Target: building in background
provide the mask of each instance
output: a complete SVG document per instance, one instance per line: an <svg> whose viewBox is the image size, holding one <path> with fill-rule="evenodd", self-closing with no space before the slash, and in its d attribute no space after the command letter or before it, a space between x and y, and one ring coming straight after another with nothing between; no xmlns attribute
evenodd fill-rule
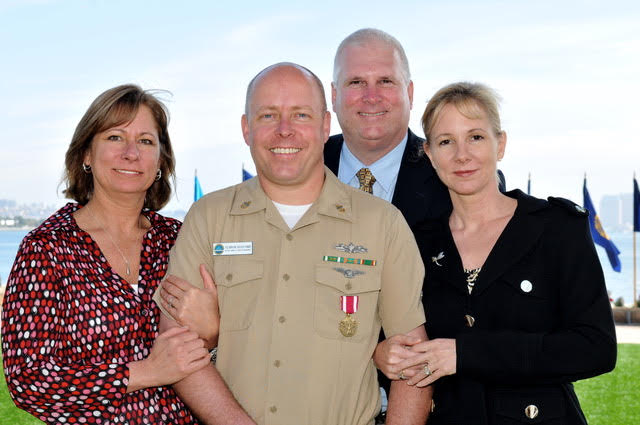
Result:
<svg viewBox="0 0 640 425"><path fill-rule="evenodd" d="M624 193L615 195L606 195L602 196L599 207L599 215L603 224L608 232L631 232L633 227L633 199L631 193Z"/></svg>

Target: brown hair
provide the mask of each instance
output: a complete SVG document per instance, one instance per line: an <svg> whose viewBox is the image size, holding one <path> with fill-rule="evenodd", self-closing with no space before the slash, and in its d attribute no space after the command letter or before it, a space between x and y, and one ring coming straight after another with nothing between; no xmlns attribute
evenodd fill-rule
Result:
<svg viewBox="0 0 640 425"><path fill-rule="evenodd" d="M162 208L169 200L171 193L171 181L175 182L175 161L168 131L168 112L165 106L152 92L143 90L138 85L126 84L109 89L98 96L89 107L77 126L65 156L65 169L63 181L67 185L63 192L67 198L71 198L82 204L86 204L90 199L93 193L93 176L84 172L83 167L83 161L95 135L110 128L132 121L142 104L150 109L156 123L159 139L160 152L159 167L162 173L160 180L154 182L147 191L145 198L144 207L156 211Z"/></svg>
<svg viewBox="0 0 640 425"><path fill-rule="evenodd" d="M442 88L430 99L422 116L421 122L425 137L426 143L430 144L430 133L438 119L443 108L448 104L453 104L461 114L470 119L476 119L481 117L486 114L495 136L499 136L502 132L498 108L500 98L492 89L485 85L478 83L462 82L458 82L446 86Z"/></svg>

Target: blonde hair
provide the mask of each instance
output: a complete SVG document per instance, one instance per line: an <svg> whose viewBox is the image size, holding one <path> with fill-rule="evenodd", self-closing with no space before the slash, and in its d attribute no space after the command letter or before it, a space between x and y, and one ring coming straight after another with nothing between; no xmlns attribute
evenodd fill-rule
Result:
<svg viewBox="0 0 640 425"><path fill-rule="evenodd" d="M485 114L488 119L490 124L495 135L499 136L502 132L499 111L499 103L500 99L496 92L487 86L481 83L457 82L446 86L437 91L429 101L422 116L421 122L425 137L426 143L429 144L431 138L430 134L441 113L443 108L448 104L453 104L461 114L470 119L476 119L480 118Z"/></svg>

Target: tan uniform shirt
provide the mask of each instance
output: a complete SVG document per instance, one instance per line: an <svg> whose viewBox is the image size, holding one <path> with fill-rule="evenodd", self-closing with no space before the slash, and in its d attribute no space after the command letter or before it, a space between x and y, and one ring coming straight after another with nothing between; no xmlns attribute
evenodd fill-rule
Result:
<svg viewBox="0 0 640 425"><path fill-rule="evenodd" d="M169 272L201 286L198 265L204 262L213 273L218 287L221 318L217 367L236 398L258 424L279 425L369 425L381 406L375 368L371 359L382 323L387 335L408 332L425 322L425 316L420 298L424 269L414 238L400 212L391 204L342 183L327 169L325 182L320 196L293 229L289 229L255 178L238 185L209 194L193 205L186 218L170 257ZM348 338L340 333L339 324L346 316L341 307L341 295L358 295L358 311L352 316L357 322L357 332ZM326 256L375 260L375 265L352 264L327 261ZM231 255L234 242L252 242L251 252L246 248L244 255Z"/></svg>

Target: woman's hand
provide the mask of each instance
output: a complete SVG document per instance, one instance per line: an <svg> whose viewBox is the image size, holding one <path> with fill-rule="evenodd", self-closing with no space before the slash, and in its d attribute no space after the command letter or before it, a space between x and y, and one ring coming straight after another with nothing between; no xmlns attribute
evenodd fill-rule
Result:
<svg viewBox="0 0 640 425"><path fill-rule="evenodd" d="M206 342L206 347L210 349L217 346L220 318L219 313L217 288L214 281L202 263L199 268L204 288L195 287L183 279L170 275L161 283L160 297L164 308L177 323L197 333Z"/></svg>
<svg viewBox="0 0 640 425"><path fill-rule="evenodd" d="M208 350L204 346L204 342L196 333L182 327L173 327L158 335L148 357L143 360L129 363L130 376L127 393L144 388L170 385L181 380L187 376L210 364L210 358Z"/></svg>
<svg viewBox="0 0 640 425"><path fill-rule="evenodd" d="M406 376L401 368L398 367L401 362L415 355L410 349L410 347L420 342L421 339L402 334L398 334L386 339L378 344L373 355L373 360L377 368L383 372L389 379L393 380L404 379Z"/></svg>
<svg viewBox="0 0 640 425"><path fill-rule="evenodd" d="M404 375L409 378L407 384L422 387L429 385L441 377L454 374L456 373L456 343L455 339L447 339L441 338L427 341L413 345L410 349L414 355L400 363L396 367L405 370Z"/></svg>

